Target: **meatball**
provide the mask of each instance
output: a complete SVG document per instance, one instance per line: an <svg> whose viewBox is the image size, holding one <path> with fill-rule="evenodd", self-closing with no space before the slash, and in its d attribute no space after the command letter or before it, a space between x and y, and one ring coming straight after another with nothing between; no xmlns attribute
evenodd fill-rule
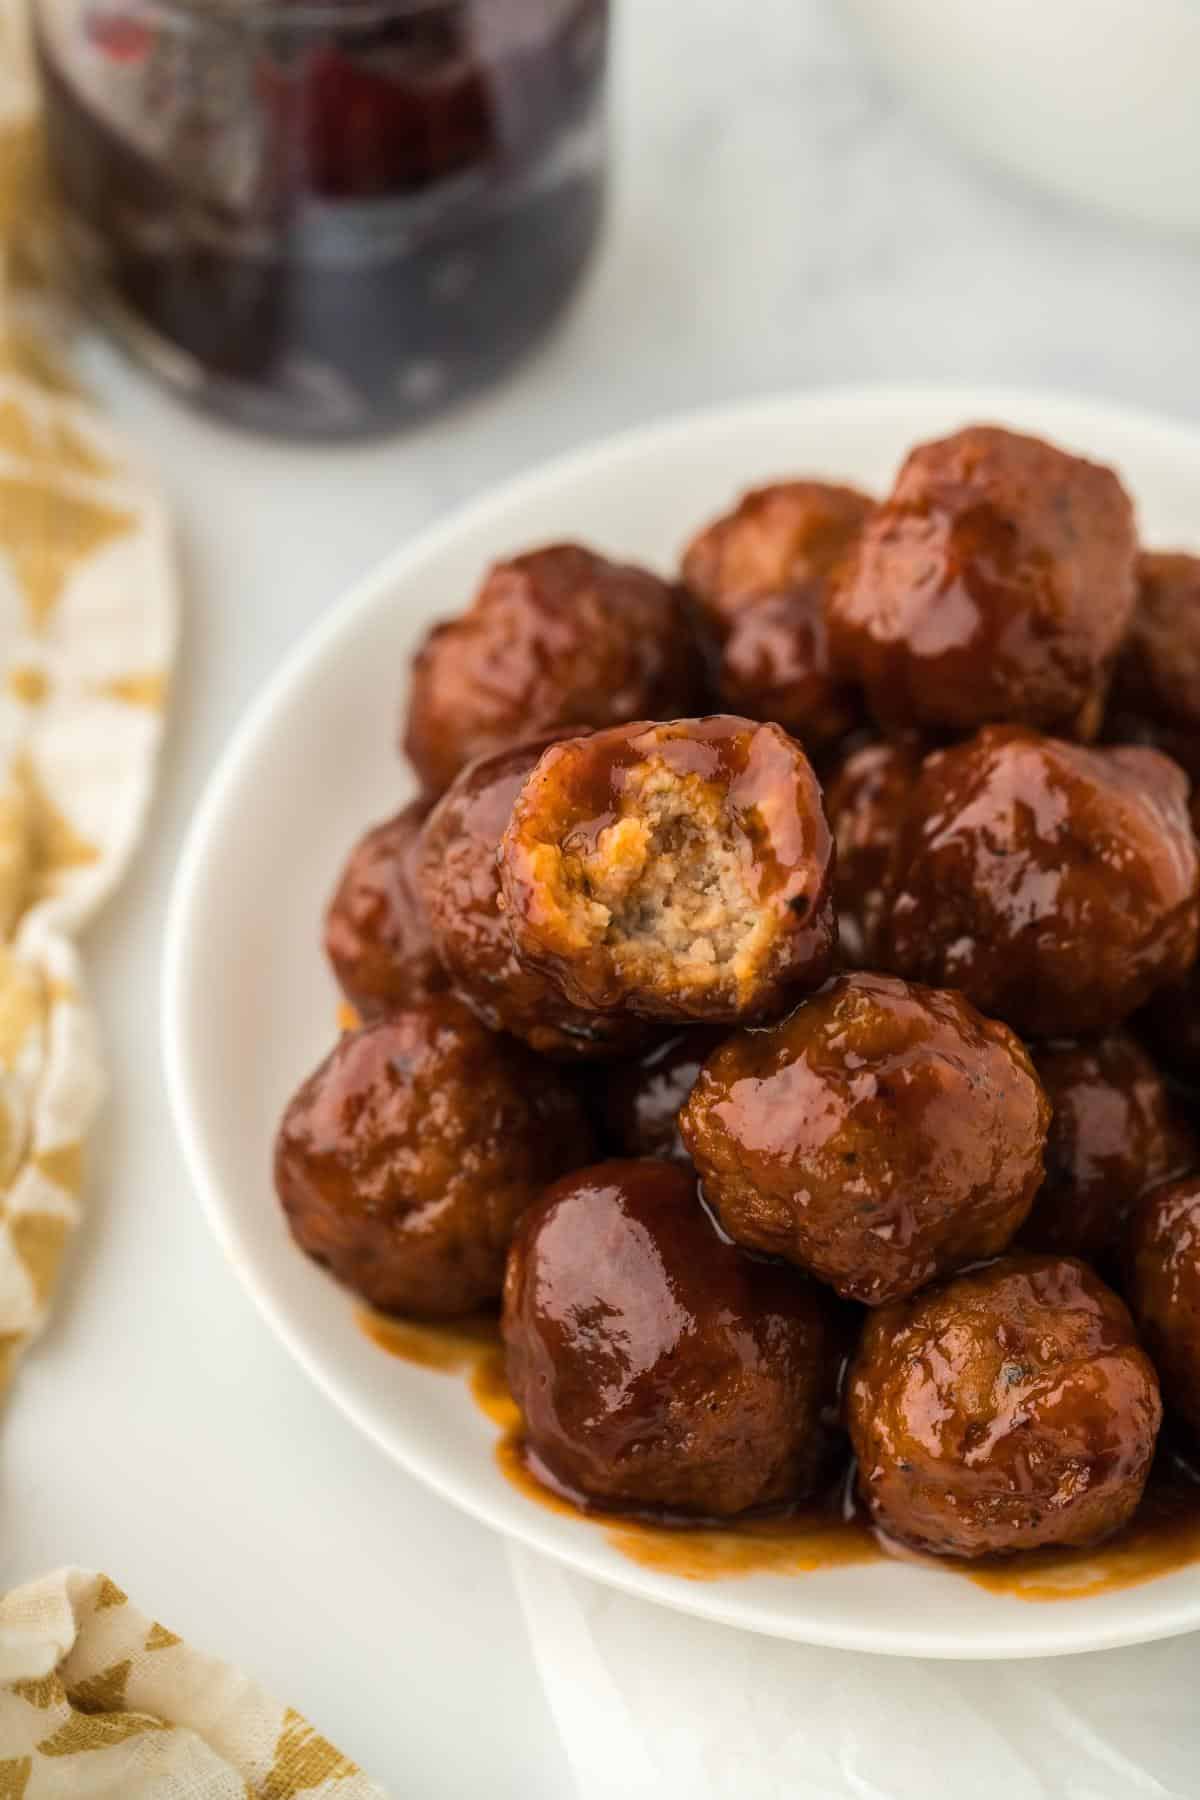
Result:
<svg viewBox="0 0 1200 1800"><path fill-rule="evenodd" d="M903 819L908 796L921 763L916 740L868 743L852 752L837 770L825 792L825 806L836 844L835 890L841 963L847 968L868 967L878 962L878 938L884 914L891 857Z"/></svg>
<svg viewBox="0 0 1200 1800"><path fill-rule="evenodd" d="M448 981L435 952L426 913L416 887L416 855L420 830L428 808L417 801L367 833L352 850L326 914L324 939L327 956L345 996L363 1019L422 1000L445 989Z"/></svg>
<svg viewBox="0 0 1200 1800"><path fill-rule="evenodd" d="M431 1318L463 1314L496 1297L501 1291L506 1253L517 1219L546 1183L592 1157L592 1141L580 1105L560 1075L515 1044L496 1038L454 999L444 995L347 1033L291 1101L277 1135L275 1185L294 1238L302 1249L378 1310Z"/></svg>
<svg viewBox="0 0 1200 1800"><path fill-rule="evenodd" d="M741 608L731 622L718 672L718 689L722 703L738 714L779 723L813 752L835 743L853 730L863 715L858 692L832 673L829 658L823 593L811 586L762 598Z"/></svg>
<svg viewBox="0 0 1200 1800"><path fill-rule="evenodd" d="M430 814L423 831L418 863L418 883L436 949L457 993L491 1029L509 1031L543 1054L565 1059L598 1057L636 1050L646 1041L649 1029L637 1021L574 1006L547 977L517 962L506 917L501 909L497 852L517 794L549 740L545 736L476 761L463 770Z"/></svg>
<svg viewBox="0 0 1200 1800"><path fill-rule="evenodd" d="M1114 660L1132 614L1136 593L1136 536L1131 503L1113 472L1036 440L978 425L910 453L890 497L868 521L853 558L829 599L829 623L835 664L864 687L870 709L887 728L910 726L966 731L988 722L1014 722L1088 739L1098 731Z"/></svg>
<svg viewBox="0 0 1200 1800"><path fill-rule="evenodd" d="M1183 1420L1193 1434L1200 1435L1200 1178L1195 1177L1167 1183L1144 1194L1134 1211L1130 1263L1130 1298L1146 1346L1158 1370L1167 1406Z"/></svg>
<svg viewBox="0 0 1200 1800"><path fill-rule="evenodd" d="M1142 1191L1193 1166L1196 1147L1188 1129L1174 1115L1166 1085L1149 1057L1128 1034L1115 1033L1090 1043L1054 1043L1034 1052L1034 1065L1051 1106L1052 1118L1045 1151L1046 1178L1021 1233L1021 1241L1031 1247L1078 1256L1108 1271L1118 1267L1129 1214Z"/></svg>
<svg viewBox="0 0 1200 1800"><path fill-rule="evenodd" d="M805 593L818 602L831 575L857 540L874 504L869 497L851 488L806 479L777 483L746 493L731 512L714 521L694 537L683 554L681 576L710 627L722 638L743 606L769 595Z"/></svg>
<svg viewBox="0 0 1200 1800"><path fill-rule="evenodd" d="M718 1518L803 1496L814 1485L826 1445L819 1414L828 1389L824 1319L817 1294L795 1272L744 1257L717 1234L698 1201L694 1176L666 1161L606 1162L556 1182L526 1216L514 1240L506 1274L502 1325L509 1387L524 1417L528 1450L536 1471L553 1485L603 1505Z"/></svg>
<svg viewBox="0 0 1200 1800"><path fill-rule="evenodd" d="M691 1162L678 1131L678 1112L690 1093L705 1059L727 1035L721 1030L698 1027L663 1040L635 1062L611 1068L602 1100L605 1134L615 1153L627 1157L659 1157L687 1164Z"/></svg>
<svg viewBox="0 0 1200 1800"><path fill-rule="evenodd" d="M498 564L489 572L470 611L432 629L415 658L403 748L430 794L441 793L467 762L552 728L609 725L645 717L668 718L693 712L700 693L702 666L683 593L645 570L615 563L579 546L558 544Z"/></svg>
<svg viewBox="0 0 1200 1800"><path fill-rule="evenodd" d="M786 1257L833 1286L840 1295L874 1306L911 1293L934 1277L1005 1248L1023 1221L1041 1181L1049 1108L1024 1048L1005 1027L980 1017L963 998L871 974L842 975L772 1028L734 1033L707 1061L680 1115L680 1131L723 1228L740 1244Z"/></svg>
<svg viewBox="0 0 1200 1800"><path fill-rule="evenodd" d="M1117 662L1104 734L1112 741L1148 742L1169 754L1185 768L1194 781L1200 779L1200 558L1182 553L1152 553L1141 556L1138 599L1131 624Z"/></svg>
<svg viewBox="0 0 1200 1800"><path fill-rule="evenodd" d="M1052 1546L1095 1544L1124 1525L1137 1507L1147 1478L1162 1417L1155 1369L1137 1343L1127 1308L1085 1265L1075 1259L1016 1253L872 1315L848 1378L848 1417L861 1495L877 1525L892 1537L926 1551L966 1558Z"/></svg>
<svg viewBox="0 0 1200 1800"><path fill-rule="evenodd" d="M895 853L884 947L886 964L904 976L962 990L983 1011L1031 1037L1074 1036L1107 1030L1188 969L1196 956L1200 874L1187 808L1187 779L1174 763L1149 749L1090 750L1014 727L992 727L967 742L927 757L912 792Z"/></svg>
<svg viewBox="0 0 1200 1800"><path fill-rule="evenodd" d="M832 962L836 934L832 898L833 848L815 776L800 747L777 726L721 715L666 724L639 723L556 744L545 752L516 800L501 850L502 891L519 960L552 978L574 1004L670 1021L762 1019L779 1013L795 993L821 984Z"/></svg>

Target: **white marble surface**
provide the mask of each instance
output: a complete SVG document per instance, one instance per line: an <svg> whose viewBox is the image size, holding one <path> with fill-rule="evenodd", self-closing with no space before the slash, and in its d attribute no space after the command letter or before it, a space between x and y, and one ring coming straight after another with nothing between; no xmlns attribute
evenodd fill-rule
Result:
<svg viewBox="0 0 1200 1800"><path fill-rule="evenodd" d="M314 1718L398 1794L566 1800L569 1780L530 1661L499 1544L410 1485L327 1408L257 1319L210 1239L179 1166L163 1096L157 1042L157 964L165 898L187 816L236 716L285 650L355 576L420 524L503 475L585 439L675 408L791 385L904 377L988 379L1076 388L1200 418L1200 356L1194 327L1200 252L1117 233L969 168L879 85L822 1L618 0L617 189L611 230L585 296L552 346L506 387L436 426L381 446L327 453L281 448L190 419L98 348L88 354L97 383L157 464L177 509L190 598L183 675L149 846L89 946L116 1079L91 1193L93 1210L54 1329L24 1371L4 1424L2 1584L68 1559L106 1567L174 1628L243 1662ZM81 1456L82 1436L103 1443L102 1456Z"/></svg>

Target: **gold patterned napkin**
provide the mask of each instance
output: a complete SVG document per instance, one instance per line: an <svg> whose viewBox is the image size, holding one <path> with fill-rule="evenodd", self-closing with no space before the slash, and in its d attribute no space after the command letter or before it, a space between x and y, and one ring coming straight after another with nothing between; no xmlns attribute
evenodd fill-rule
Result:
<svg viewBox="0 0 1200 1800"><path fill-rule="evenodd" d="M280 1707L247 1678L187 1646L170 1630L139 1612L109 1577L76 1569L61 1571L0 1599L0 1800L198 1800L383 1800L381 1792L291 1709Z"/></svg>
<svg viewBox="0 0 1200 1800"><path fill-rule="evenodd" d="M164 505L118 439L57 368L46 323L47 301L36 287L37 242L44 225L33 88L19 3L0 0L0 1385L46 1318L64 1248L77 1221L85 1139L103 1089L95 1023L87 1002L74 937L118 881L139 834L151 787L176 633L176 595Z"/></svg>

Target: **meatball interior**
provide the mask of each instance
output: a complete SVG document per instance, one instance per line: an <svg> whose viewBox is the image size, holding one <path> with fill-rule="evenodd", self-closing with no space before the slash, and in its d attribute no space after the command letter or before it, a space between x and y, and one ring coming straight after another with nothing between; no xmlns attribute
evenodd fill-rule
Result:
<svg viewBox="0 0 1200 1800"><path fill-rule="evenodd" d="M874 1306L916 1290L936 1275L1004 1248L1024 1219L1040 1182L1049 1110L1024 1048L1006 1028L980 1017L960 996L910 986L888 977L862 974L841 976L775 1026L735 1033L707 1061L680 1116L681 1133L701 1176L706 1197L736 1242L791 1259L834 1287L841 1296Z"/></svg>
<svg viewBox="0 0 1200 1800"><path fill-rule="evenodd" d="M835 935L831 893L833 850L815 777L800 747L776 726L721 715L660 725L638 724L555 745L545 752L517 798L501 850L502 890L519 960L551 976L576 1005L627 1010L663 1020L762 1018L781 1011L789 993L820 984L832 960Z"/></svg>
<svg viewBox="0 0 1200 1800"><path fill-rule="evenodd" d="M512 1247L505 1284L503 1326L509 1386L522 1411L534 1467L552 1483L602 1504L719 1518L799 1497L812 1488L827 1446L820 1416L828 1384L823 1312L815 1290L793 1271L746 1258L717 1234L698 1200L694 1176L670 1162L644 1160L603 1163L553 1184L524 1220Z"/></svg>
<svg viewBox="0 0 1200 1800"><path fill-rule="evenodd" d="M848 1415L861 1495L877 1524L889 1535L916 1548L964 1558L1057 1545L1087 1545L1101 1541L1126 1523L1140 1500L1151 1465L1162 1412L1155 1368L1137 1343L1127 1308L1084 1264L1072 1259L1016 1253L871 1315L848 1378Z"/></svg>

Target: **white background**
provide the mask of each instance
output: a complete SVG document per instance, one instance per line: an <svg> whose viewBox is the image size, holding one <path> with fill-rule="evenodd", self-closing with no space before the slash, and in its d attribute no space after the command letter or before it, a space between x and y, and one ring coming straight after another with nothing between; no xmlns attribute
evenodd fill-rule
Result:
<svg viewBox="0 0 1200 1800"><path fill-rule="evenodd" d="M164 905L187 816L241 709L285 651L351 581L420 525L504 475L592 437L684 406L808 383L939 376L1071 387L1184 415L1200 416L1200 350L1195 327L1200 253L1118 233L966 167L871 76L823 0L624 0L615 78L616 190L611 228L585 294L554 343L507 386L431 428L377 447L333 452L278 448L189 418L96 347L87 354L97 385L158 468L178 516L188 597L181 677L148 845L87 948L110 1047L115 1092L97 1148L90 1214L53 1329L22 1372L4 1424L2 1586L68 1560L106 1568L149 1610L200 1645L235 1657L323 1728L398 1795L566 1800L570 1780L533 1670L500 1544L416 1489L331 1413L258 1320L209 1237L178 1162L163 1092L157 1038L158 961Z"/></svg>

